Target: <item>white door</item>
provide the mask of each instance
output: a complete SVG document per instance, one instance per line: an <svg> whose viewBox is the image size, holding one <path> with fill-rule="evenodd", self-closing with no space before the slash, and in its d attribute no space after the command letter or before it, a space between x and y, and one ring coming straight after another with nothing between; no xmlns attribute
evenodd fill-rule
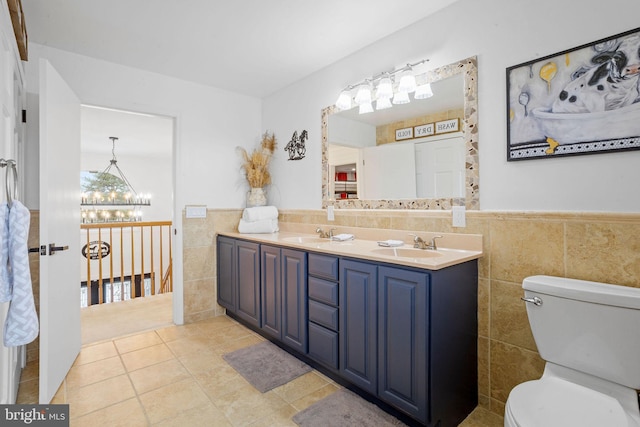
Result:
<svg viewBox="0 0 640 427"><path fill-rule="evenodd" d="M40 116L39 120L40 140L40 244L45 245L47 254L40 257L40 355L39 403L44 404L49 403L68 372L80 350L81 345L80 322L80 285L79 281L80 263L80 249L77 236L80 222L79 195L80 157L80 101L48 61L40 60ZM69 249L50 252L49 244Z"/></svg>
<svg viewBox="0 0 640 427"><path fill-rule="evenodd" d="M465 197L464 181L466 172L464 150L465 146L464 139L460 136L415 144L416 159L417 198L442 198Z"/></svg>
<svg viewBox="0 0 640 427"><path fill-rule="evenodd" d="M363 148L364 165L363 184L363 194L362 198L378 200L383 199L416 199L416 177L414 143L390 143L372 147Z"/></svg>

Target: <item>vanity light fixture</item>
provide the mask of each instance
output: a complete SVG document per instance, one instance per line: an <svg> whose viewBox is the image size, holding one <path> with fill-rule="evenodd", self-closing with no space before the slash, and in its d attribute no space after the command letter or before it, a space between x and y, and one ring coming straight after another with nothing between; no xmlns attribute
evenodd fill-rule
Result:
<svg viewBox="0 0 640 427"><path fill-rule="evenodd" d="M377 99L385 98L389 99L393 97L393 84L389 73L383 73L383 76L378 84L376 94Z"/></svg>
<svg viewBox="0 0 640 427"><path fill-rule="evenodd" d="M414 94L414 99L427 99L433 96L433 93L430 82L417 87Z"/></svg>
<svg viewBox="0 0 640 427"><path fill-rule="evenodd" d="M348 110L352 108L352 97L350 92L352 88L350 85L349 87L344 89L340 94L336 102L335 103L336 107L341 110Z"/></svg>
<svg viewBox="0 0 640 427"><path fill-rule="evenodd" d="M380 110L390 108L392 107L391 98L385 97L378 97L376 101L376 110Z"/></svg>
<svg viewBox="0 0 640 427"><path fill-rule="evenodd" d="M394 104L404 104L410 102L409 93L417 91L416 82L416 77L413 68L419 65L426 63L429 59L425 59L391 71L383 72L370 78L364 80L354 85L350 85L342 90L335 104L336 108L340 110L346 110L351 109L353 105L352 100L359 106L359 113L362 114L368 113L373 111L372 101L376 100L376 110L390 108ZM429 82L420 86L420 88L414 96L415 99L426 99L433 95ZM375 99L372 95L372 86L375 85ZM353 90L356 89L355 99L353 97Z"/></svg>
<svg viewBox="0 0 640 427"><path fill-rule="evenodd" d="M410 103L410 101L408 92L400 91L395 94L395 95L392 102L397 105Z"/></svg>
<svg viewBox="0 0 640 427"><path fill-rule="evenodd" d="M359 85L355 98L356 105L361 106L364 104L371 104L372 100L371 87L369 83L366 80L364 83Z"/></svg>
<svg viewBox="0 0 640 427"><path fill-rule="evenodd" d="M399 92L413 93L416 89L416 80L411 65L408 64L405 68L401 70L400 79L398 89Z"/></svg>

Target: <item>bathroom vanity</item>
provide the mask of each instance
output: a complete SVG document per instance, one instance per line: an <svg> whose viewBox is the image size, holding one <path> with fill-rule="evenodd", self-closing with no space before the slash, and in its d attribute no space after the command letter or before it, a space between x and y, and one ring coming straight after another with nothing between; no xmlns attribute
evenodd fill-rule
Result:
<svg viewBox="0 0 640 427"><path fill-rule="evenodd" d="M410 246L382 252L374 240L358 240L348 242L334 242L311 235L303 236L280 232L272 235L241 235L237 233L223 233L217 237L218 302L227 309L227 313L338 381L375 401L381 402L426 426L456 426L477 406L477 260L482 254L480 237L479 250L449 249L445 247L436 251L423 251ZM450 241L455 243L457 237L452 235Z"/></svg>

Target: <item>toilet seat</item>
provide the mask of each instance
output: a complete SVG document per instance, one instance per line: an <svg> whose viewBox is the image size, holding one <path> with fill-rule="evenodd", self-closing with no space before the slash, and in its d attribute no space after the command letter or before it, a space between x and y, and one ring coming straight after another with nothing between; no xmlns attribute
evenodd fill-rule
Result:
<svg viewBox="0 0 640 427"><path fill-rule="evenodd" d="M507 401L505 411L505 425L523 427L603 427L639 427L640 423L632 419L625 411L618 400L612 397L596 391L559 378L551 377L543 378L539 380L526 382L515 387L511 392Z"/></svg>

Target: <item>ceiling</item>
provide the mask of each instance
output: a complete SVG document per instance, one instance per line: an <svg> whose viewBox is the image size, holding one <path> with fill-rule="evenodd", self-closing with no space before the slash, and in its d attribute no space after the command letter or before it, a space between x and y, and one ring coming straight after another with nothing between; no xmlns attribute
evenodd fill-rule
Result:
<svg viewBox="0 0 640 427"><path fill-rule="evenodd" d="M261 98L269 95L451 4L457 0L230 0L226 1L212 0L22 0L29 41L51 47Z"/></svg>

